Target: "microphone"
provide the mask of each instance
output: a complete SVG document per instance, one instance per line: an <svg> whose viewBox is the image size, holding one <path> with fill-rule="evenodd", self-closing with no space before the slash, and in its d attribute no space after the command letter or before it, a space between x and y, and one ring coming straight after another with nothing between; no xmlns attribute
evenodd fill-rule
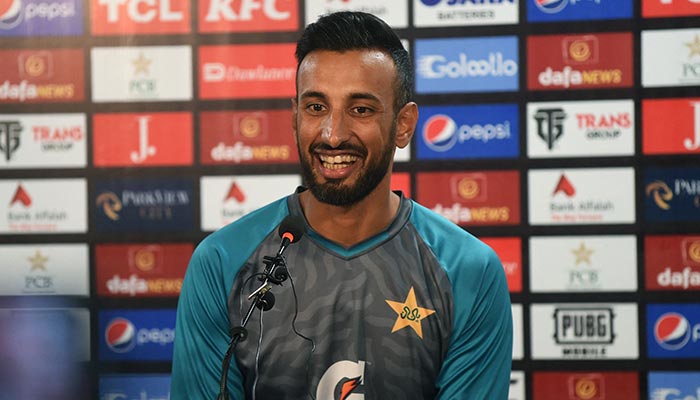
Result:
<svg viewBox="0 0 700 400"><path fill-rule="evenodd" d="M290 244L297 242L303 235L306 226L303 218L289 215L280 224L278 233L282 240L277 254L273 257L267 256L262 257L266 267L264 273L265 277L260 280L265 282L247 298L253 301L240 326L232 328L230 333L232 337L222 363L222 370L220 380L220 389L216 400L229 400L229 394L227 388L227 378L233 352L238 343L246 339L247 333L245 327L255 307L263 311L268 311L274 306L275 298L270 291L271 287L268 281L279 285L289 277L287 269L282 255Z"/></svg>
<svg viewBox="0 0 700 400"><path fill-rule="evenodd" d="M298 241L303 235L305 227L304 221L302 218L290 215L285 218L279 226L278 233L282 239L279 250L274 257L266 256L263 257L263 262L265 266L265 284L262 286L266 286L267 281L279 285L287 279L289 275L282 255L289 245ZM256 294L256 290L249 298Z"/></svg>
<svg viewBox="0 0 700 400"><path fill-rule="evenodd" d="M305 227L304 220L300 217L289 215L281 223L278 230L278 233L282 240L279 251L277 252L277 256L281 256L288 246L289 244L297 242L303 235Z"/></svg>

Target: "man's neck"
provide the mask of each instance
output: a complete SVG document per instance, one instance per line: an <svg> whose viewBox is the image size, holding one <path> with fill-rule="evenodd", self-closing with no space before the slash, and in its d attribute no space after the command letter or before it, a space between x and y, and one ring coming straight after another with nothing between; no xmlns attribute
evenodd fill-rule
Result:
<svg viewBox="0 0 700 400"><path fill-rule="evenodd" d="M321 202L315 198L310 191L304 191L299 196L302 209L308 222L315 231L327 239L347 248L351 247L383 231L393 220L398 210L400 203L400 197L386 188L377 187L374 191L361 201L350 206L336 206Z"/></svg>

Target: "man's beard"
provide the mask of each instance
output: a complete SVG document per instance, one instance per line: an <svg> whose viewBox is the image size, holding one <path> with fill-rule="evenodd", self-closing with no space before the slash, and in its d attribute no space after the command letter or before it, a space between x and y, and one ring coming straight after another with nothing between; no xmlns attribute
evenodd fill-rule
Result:
<svg viewBox="0 0 700 400"><path fill-rule="evenodd" d="M395 121L392 125L391 136L389 143L382 153L379 159L366 165L364 170L360 172L355 184L351 185L344 183L344 179L327 179L325 183L320 183L314 174L311 161L308 156L314 157L314 149L321 148L337 150L351 150L366 157L367 152L365 148L360 148L345 144L334 148L322 143L311 145L307 153L302 153L301 148L298 146L300 156L302 177L304 184L319 201L336 206L351 206L362 200L374 190L388 173L393 156L394 139L396 135Z"/></svg>

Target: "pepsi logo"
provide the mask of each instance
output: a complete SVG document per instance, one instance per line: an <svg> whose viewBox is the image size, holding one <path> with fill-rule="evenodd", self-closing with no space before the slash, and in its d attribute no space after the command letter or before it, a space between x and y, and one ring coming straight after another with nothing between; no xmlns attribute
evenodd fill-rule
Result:
<svg viewBox="0 0 700 400"><path fill-rule="evenodd" d="M10 29L16 26L21 22L22 18L21 10L22 8L21 0L0 0L0 29Z"/></svg>
<svg viewBox="0 0 700 400"><path fill-rule="evenodd" d="M532 0L540 10L546 13L557 13L567 6L569 0Z"/></svg>
<svg viewBox="0 0 700 400"><path fill-rule="evenodd" d="M426 122L423 128L423 139L426 145L431 149L439 152L446 151L453 147L457 140L457 125L453 119L446 115L442 114L438 114L429 118Z"/></svg>
<svg viewBox="0 0 700 400"><path fill-rule="evenodd" d="M117 353L125 353L130 351L134 348L136 341L136 331L134 325L128 320L124 318L114 318L107 326L105 334L105 339L108 346L111 350Z"/></svg>
<svg viewBox="0 0 700 400"><path fill-rule="evenodd" d="M660 316L655 325L654 330L654 336L658 345L667 350L677 350L682 348L686 345L690 338L691 331L689 322L683 315L673 312L669 312Z"/></svg>

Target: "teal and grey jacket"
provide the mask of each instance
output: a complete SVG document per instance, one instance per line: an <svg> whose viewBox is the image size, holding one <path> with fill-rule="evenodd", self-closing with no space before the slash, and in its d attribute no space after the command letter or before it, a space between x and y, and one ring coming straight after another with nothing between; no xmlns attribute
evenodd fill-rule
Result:
<svg viewBox="0 0 700 400"><path fill-rule="evenodd" d="M509 294L502 265L491 249L466 231L413 201L403 197L396 218L383 232L348 249L319 236L307 224L305 235L284 254L291 279L271 290L276 300L273 309L263 312L256 309L247 325L248 339L238 344L227 379L231 399L491 399L507 399L512 355L512 321ZM172 376L171 399L215 400L218 393L222 359L229 345L231 328L239 325L249 307L248 295L261 285L258 279L250 277L264 269L263 256L275 255L281 245L277 227L288 214L303 217L297 192L255 211L209 235L194 251L187 271L178 305ZM313 343L296 334L294 329Z"/></svg>

